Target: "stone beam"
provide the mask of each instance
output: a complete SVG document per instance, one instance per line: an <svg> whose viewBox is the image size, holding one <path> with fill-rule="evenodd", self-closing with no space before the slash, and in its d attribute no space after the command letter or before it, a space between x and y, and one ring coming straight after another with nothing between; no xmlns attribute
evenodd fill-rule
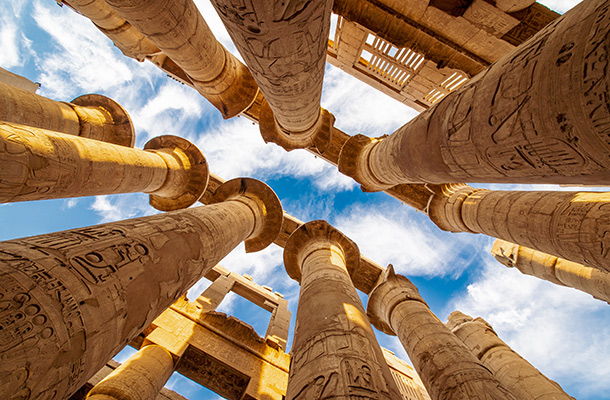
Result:
<svg viewBox="0 0 610 400"><path fill-rule="evenodd" d="M491 252L498 261L507 267L516 268L522 273L546 280L559 285L575 288L591 295L595 298L610 303L610 273L593 268L512 243L498 239L494 242Z"/></svg>
<svg viewBox="0 0 610 400"><path fill-rule="evenodd" d="M194 87L220 111L226 119L237 115L246 109L254 102L258 88L249 70L217 41L196 6L193 0L179 0L170 2L163 0L136 0L127 2L120 0L107 0L106 3L111 6L118 15L126 20L158 47L178 66L187 74Z"/></svg>
<svg viewBox="0 0 610 400"><path fill-rule="evenodd" d="M490 325L481 318L473 318L458 311L449 314L447 326L494 375L498 380L520 399L527 400L545 399L562 400L574 400L574 398L565 393L557 383L549 379L502 341Z"/></svg>
<svg viewBox="0 0 610 400"><path fill-rule="evenodd" d="M380 190L404 183L454 183L465 182L531 183L586 184L609 185L610 160L610 113L603 99L610 96L606 42L610 27L610 13L604 0L595 0L581 3L487 69L386 138L380 140L358 135L351 138L341 150L339 169L371 190Z"/></svg>
<svg viewBox="0 0 610 400"><path fill-rule="evenodd" d="M142 150L21 125L0 122L0 163L2 171L0 178L0 202L25 201L134 192L150 193L150 204L159 210L166 211L185 208L193 204L200 198L206 187L208 178L208 168L204 157L195 146L185 139L175 136L161 136L150 140Z"/></svg>
<svg viewBox="0 0 610 400"><path fill-rule="evenodd" d="M160 346L151 344L145 346L96 385L92 389L86 397L91 400L146 400L155 399L174 371L175 361L171 353Z"/></svg>
<svg viewBox="0 0 610 400"><path fill-rule="evenodd" d="M132 122L127 112L117 103L111 99L101 95L91 94L80 96L68 103L55 101L25 90L0 82L0 121L15 123L88 138L129 147L133 147L135 140L135 133Z"/></svg>
<svg viewBox="0 0 610 400"><path fill-rule="evenodd" d="M394 274L391 264L380 283L370 294L367 310L370 320L376 328L389 335L397 335L425 386L432 400L472 400L477 399L486 400L495 399L499 400L518 399L508 391L451 331L432 313L414 285L404 276Z"/></svg>
<svg viewBox="0 0 610 400"><path fill-rule="evenodd" d="M33 93L37 91L41 84L33 82L26 78L22 76L13 73L5 69L0 68L0 82L7 84L13 87Z"/></svg>
<svg viewBox="0 0 610 400"><path fill-rule="evenodd" d="M151 41L119 15L103 0L60 0L60 2L67 5L79 13L90 19L97 28L113 41L116 47L119 48L124 55L135 59L141 62L146 58L162 52Z"/></svg>
<svg viewBox="0 0 610 400"><path fill-rule="evenodd" d="M259 181L243 178L228 181L218 189L211 205L95 226L0 242L0 297L7 299L2 312L11 317L2 326L3 335L10 339L1 344L0 382L6 383L2 390L7 397L30 393L31 398L67 397L81 386L115 354L144 329L160 314L241 242L245 241L247 251L260 250L272 242L280 231L282 210L278 199L271 189Z"/></svg>
<svg viewBox="0 0 610 400"><path fill-rule="evenodd" d="M289 276L301 284L292 352L291 366L286 399L325 398L348 399L357 398L398 399L400 395L381 351L359 298L349 275L359 264L359 252L356 244L324 221L311 221L298 228L289 238L284 251L284 264Z"/></svg>

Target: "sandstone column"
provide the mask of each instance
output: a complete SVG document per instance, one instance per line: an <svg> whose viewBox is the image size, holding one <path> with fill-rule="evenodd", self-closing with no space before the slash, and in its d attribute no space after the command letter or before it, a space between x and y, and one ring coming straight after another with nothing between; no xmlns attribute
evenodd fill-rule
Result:
<svg viewBox="0 0 610 400"><path fill-rule="evenodd" d="M473 318L458 311L456 311L449 315L447 326L474 354L482 362L485 367L489 368L497 379L511 391L514 395L523 400L575 400L565 393L557 383L549 379L528 362L515 352L500 339L489 324L481 318Z"/></svg>
<svg viewBox="0 0 610 400"><path fill-rule="evenodd" d="M334 118L327 112L321 112L320 103L329 32L332 0L320 0L301 2L271 2L263 0L246 0L238 7L230 0L212 0L230 35L253 75L268 103L261 111L260 120L261 133L266 141L275 142L288 150L316 146L326 147L330 139L330 131Z"/></svg>
<svg viewBox="0 0 610 400"><path fill-rule="evenodd" d="M156 46L141 33L121 17L103 0L63 0L63 2L78 12L91 20L93 24L109 38L126 56L142 61L147 57L161 52Z"/></svg>
<svg viewBox="0 0 610 400"><path fill-rule="evenodd" d="M150 344L143 347L135 354L96 385L91 390L87 395L87 399L94 400L148 400L155 399L174 371L175 362L172 354L162 347L155 344Z"/></svg>
<svg viewBox="0 0 610 400"><path fill-rule="evenodd" d="M9 398L13 395L30 393L30 398L67 398L98 370L101 366L144 329L166 308L202 277L244 239L247 251L257 251L272 243L281 230L282 209L275 193L261 182L245 178L228 181L219 188L211 200L216 204L84 228L0 242L0 325L0 359L0 382L5 383L3 395Z"/></svg>
<svg viewBox="0 0 610 400"><path fill-rule="evenodd" d="M508 267L514 267L524 274L531 275L560 285L574 288L590 294L595 298L610 303L610 273L576 263L525 247L498 239L494 243L491 252L498 261Z"/></svg>
<svg viewBox="0 0 610 400"><path fill-rule="evenodd" d="M257 86L249 70L217 41L192 0L132 0L127 2L122 0L107 0L106 2L121 16L141 32L187 73L196 89L218 109L226 119L232 117L248 108L254 101L258 90Z"/></svg>
<svg viewBox="0 0 610 400"><path fill-rule="evenodd" d="M144 150L135 149L103 142L20 125L0 122L0 202L24 201L133 192L150 193L150 204L159 210L166 211L188 207L196 202L204 192L207 184L208 170L205 158L195 146L185 139L168 135L155 138L147 143Z"/></svg>
<svg viewBox="0 0 610 400"><path fill-rule="evenodd" d="M516 399L465 346L430 310L420 295L416 287L404 276L396 275L390 264L381 282L369 295L368 312L371 321L375 327L385 333L398 336L432 399L437 400L454 400L458 399L469 400L480 399L488 400L495 399L499 400Z"/></svg>
<svg viewBox="0 0 610 400"><path fill-rule="evenodd" d="M360 257L357 245L324 221L311 221L301 226L291 234L284 251L284 264L290 277L300 282L301 286L297 314L288 387L286 396L288 400L321 398L346 399L398 399L400 396L350 277L350 273L357 269Z"/></svg>
<svg viewBox="0 0 610 400"><path fill-rule="evenodd" d="M474 182L539 183L542 179L546 183L610 184L610 111L605 100L610 96L610 76L607 72L609 60L607 44L610 28L610 11L606 0L593 0L581 3L504 57L385 139L375 140L360 136L354 137L344 146L339 164L340 170L370 189L381 190L397 184L422 182L441 183Z"/></svg>
<svg viewBox="0 0 610 400"><path fill-rule="evenodd" d="M20 89L0 82L0 121L10 122L98 140L124 146L133 147L135 139L135 132L130 118L126 111L117 103L111 99L101 95L91 94L80 96L68 103L55 101L26 90Z"/></svg>
<svg viewBox="0 0 610 400"><path fill-rule="evenodd" d="M466 185L443 185L434 189L434 195L429 203L428 212L431 219L442 229L455 232L481 233L524 246L605 271L610 271L610 193L606 192L547 192L495 191L476 189Z"/></svg>

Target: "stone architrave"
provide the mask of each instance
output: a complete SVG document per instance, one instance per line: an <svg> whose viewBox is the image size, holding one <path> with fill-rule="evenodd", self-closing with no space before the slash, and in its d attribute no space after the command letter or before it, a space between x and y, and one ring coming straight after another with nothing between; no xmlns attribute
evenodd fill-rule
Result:
<svg viewBox="0 0 610 400"><path fill-rule="evenodd" d="M491 252L498 261L507 267L516 268L521 272L560 285L574 288L590 294L595 298L610 303L610 273L560 258L532 249L498 239L494 242Z"/></svg>
<svg viewBox="0 0 610 400"><path fill-rule="evenodd" d="M266 141L272 141L288 149L308 147L314 145L314 135L326 136L326 141L330 140L330 130L334 118L329 122L330 114L321 112L320 103L333 0L271 2L263 0L246 0L237 7L230 0L212 0L214 5L234 42L246 62L267 102L260 115L260 123L261 133ZM326 125L318 135L322 124Z"/></svg>
<svg viewBox="0 0 610 400"><path fill-rule="evenodd" d="M248 68L224 48L216 39L197 8L193 0L134 0L127 2L120 0L105 0L109 5L121 16L141 32L186 73L197 90L221 112L224 118L234 117L246 109L253 103L258 92L258 88Z"/></svg>
<svg viewBox="0 0 610 400"><path fill-rule="evenodd" d="M201 307L201 311L204 312L215 311L216 309L222 302L226 296L231 290L235 282L231 277L229 273L228 275L221 275L215 280L212 283L195 301Z"/></svg>
<svg viewBox="0 0 610 400"><path fill-rule="evenodd" d="M2 395L31 398L66 398L81 386L115 354L147 327L161 313L241 242L245 240L246 251L256 251L270 245L281 230L282 206L273 191L260 181L243 178L229 181L218 188L211 205L89 227L0 242L0 297L2 304L0 315L0 383Z"/></svg>
<svg viewBox="0 0 610 400"><path fill-rule="evenodd" d="M518 398L524 400L538 400L542 399L563 400L574 400L574 398L565 393L557 383L549 379L502 341L487 322L481 318L473 318L458 311L454 311L448 318L447 326L495 376L505 386Z"/></svg>
<svg viewBox="0 0 610 400"><path fill-rule="evenodd" d="M284 264L290 277L300 282L301 286L297 313L290 372L286 400L301 400L317 398L394 400L401 397L390 372L349 274L358 268L359 254L357 245L324 221L311 221L299 227L289 238L284 251Z"/></svg>
<svg viewBox="0 0 610 400"><path fill-rule="evenodd" d="M175 361L171 353L156 344L150 344L143 347L136 353L91 389L87 396L88 400L148 400L155 399L174 371Z"/></svg>
<svg viewBox="0 0 610 400"><path fill-rule="evenodd" d="M607 45L610 32L610 5L604 0L593 0L580 3L523 44L386 138L379 140L358 135L351 138L342 149L339 165L340 170L370 190L382 190L400 183L449 183L472 182L527 183L568 183L610 185L610 110L605 99L610 98L609 49Z"/></svg>
<svg viewBox="0 0 610 400"><path fill-rule="evenodd" d="M481 233L608 272L610 271L610 192L516 191L496 191L473 188L467 185L443 185L433 188L434 194L429 203L428 214L432 221L443 230L459 232Z"/></svg>
<svg viewBox="0 0 610 400"><path fill-rule="evenodd" d="M430 310L414 285L404 276L396 275L390 264L381 282L370 292L367 310L370 320L375 327L385 333L398 336L429 394L433 400L503 400L516 399L471 352Z"/></svg>
<svg viewBox="0 0 610 400"><path fill-rule="evenodd" d="M0 82L0 121L15 123L88 138L125 146L133 147L135 140L135 133L132 122L127 112L117 103L111 99L101 95L91 94L80 96L68 103L55 101L25 90Z"/></svg>
<svg viewBox="0 0 610 400"><path fill-rule="evenodd" d="M134 27L117 14L104 0L63 0L63 3L68 5L79 13L90 19L98 29L104 33L126 56L133 58L139 61L143 61L147 56L151 56L161 52L156 46Z"/></svg>
<svg viewBox="0 0 610 400"><path fill-rule="evenodd" d="M154 138L147 143L144 150L132 148L26 126L0 122L0 202L11 202L135 192L150 193L150 204L159 210L167 211L185 208L193 204L202 196L208 181L208 167L204 157L197 147L185 139L169 135Z"/></svg>

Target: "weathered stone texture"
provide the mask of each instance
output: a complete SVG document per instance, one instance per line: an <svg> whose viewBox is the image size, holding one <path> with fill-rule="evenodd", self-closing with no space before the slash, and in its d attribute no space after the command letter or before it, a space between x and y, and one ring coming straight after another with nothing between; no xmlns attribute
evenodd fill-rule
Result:
<svg viewBox="0 0 610 400"><path fill-rule="evenodd" d="M516 399L464 345L459 339L446 328L430 310L420 295L417 289L406 277L395 275L392 266L389 266L384 278L370 295L367 311L372 323L383 332L397 335L432 399L437 400L471 400L476 399L487 400L494 399L501 400Z"/></svg>
<svg viewBox="0 0 610 400"><path fill-rule="evenodd" d="M454 333L493 374L505 386L519 399L526 400L575 400L571 396L567 395L557 383L549 379L502 341L487 322L481 318L473 318L458 311L454 311L449 317L447 324L448 328Z"/></svg>
<svg viewBox="0 0 610 400"><path fill-rule="evenodd" d="M292 353L287 399L335 398L340 399L396 399L400 396L356 291L351 283L350 274L357 266L359 259L358 246L324 221L311 221L302 226L290 236L284 252L284 263L290 276L299 281L301 285Z"/></svg>

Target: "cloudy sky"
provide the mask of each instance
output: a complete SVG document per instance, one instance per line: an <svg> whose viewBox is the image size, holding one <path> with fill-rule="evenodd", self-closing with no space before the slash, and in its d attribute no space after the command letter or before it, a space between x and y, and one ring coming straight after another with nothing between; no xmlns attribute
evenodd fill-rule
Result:
<svg viewBox="0 0 610 400"><path fill-rule="evenodd" d="M142 147L150 138L164 134L180 135L196 143L206 156L213 172L227 179L242 176L251 176L265 181L277 192L286 211L302 220L325 219L356 241L363 254L384 266L391 262L399 272L411 278L438 317L445 322L449 313L457 309L471 315L485 318L505 341L549 377L559 382L568 393L579 399L608 399L610 385L610 307L586 294L522 275L497 263L489 253L493 239L481 235L451 234L441 231L423 215L382 193L362 193L354 182L338 173L334 167L304 151L286 152L274 145L263 143L256 125L243 117L226 121L195 91L168 78L150 63L139 63L125 57L86 19L50 0L5 1L0 20L0 66L42 84L38 94L66 102L85 93L100 93L115 99L130 113L137 131L136 147ZM0 205L0 240L9 239L156 213L149 205L145 194L120 195ZM355 80L327 64L322 105L337 117L337 127L349 133L377 136L391 132L415 116L414 111ZM246 255L240 246L221 263L226 268L253 276L256 282L271 286L289 298L294 320L299 287L286 276L282 263L282 249L272 246L262 252ZM235 296L229 296L220 307L222 311L238 316L264 335L270 315ZM179 376L174 376L167 386L192 399L217 399L216 395ZM235 54L235 49L207 0L201 0L196 3L220 41ZM406 354L396 338L378 334L380 343L407 360ZM556 1L548 6L562 12L573 6L571 1ZM190 290L189 297L194 298L209 284L204 280ZM539 190L557 190L552 186L527 188ZM125 351L117 359L124 360L129 351Z"/></svg>

